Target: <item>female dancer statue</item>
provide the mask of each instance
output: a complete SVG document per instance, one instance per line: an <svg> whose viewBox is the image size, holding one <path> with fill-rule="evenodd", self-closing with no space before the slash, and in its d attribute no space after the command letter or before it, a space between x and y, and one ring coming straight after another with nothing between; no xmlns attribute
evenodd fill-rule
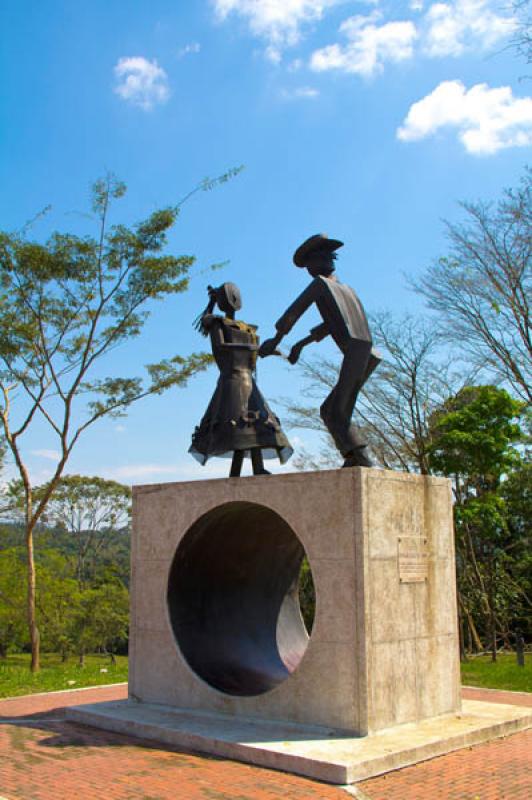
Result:
<svg viewBox="0 0 532 800"><path fill-rule="evenodd" d="M209 303L196 322L197 329L205 336L210 336L213 355L220 373L217 385L204 416L194 432L189 451L203 466L210 456L225 457L232 456L230 477L240 476L244 456L250 455L254 474L270 474L265 470L263 459L277 457L284 464L294 452L281 428L279 420L271 410L258 388L253 375L256 363L259 342L255 326L235 319L235 312L241 308L241 298L239 288L233 283L225 283L218 288L208 287ZM216 304L225 316L212 314Z"/></svg>

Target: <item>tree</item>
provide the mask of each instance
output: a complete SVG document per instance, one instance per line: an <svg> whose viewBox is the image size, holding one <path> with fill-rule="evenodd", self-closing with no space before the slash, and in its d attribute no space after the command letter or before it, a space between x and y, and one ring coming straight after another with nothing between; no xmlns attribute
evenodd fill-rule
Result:
<svg viewBox="0 0 532 800"><path fill-rule="evenodd" d="M118 645L127 641L129 620L129 595L127 590L120 582L116 581L101 586L93 591L91 601L88 605L90 612L90 628L92 632L94 646L110 656L112 662L115 663L115 652Z"/></svg>
<svg viewBox="0 0 532 800"><path fill-rule="evenodd" d="M515 612L512 605L525 599L525 592L512 575L511 565L515 557L519 538L510 527L508 509L503 490L503 478L521 466L520 455L515 446L522 438L522 430L517 422L524 405L510 396L505 390L491 386L473 386L464 388L448 401L431 418L430 466L435 472L452 477L454 493L455 538L457 554L459 607L463 629L477 648L481 648L480 624L488 638L494 661L496 657L498 635L510 645L509 624Z"/></svg>
<svg viewBox="0 0 532 800"><path fill-rule="evenodd" d="M0 658L5 658L10 649L18 649L25 643L27 636L26 618L24 612L24 580L25 574L24 555L20 548L13 547L0 552Z"/></svg>
<svg viewBox="0 0 532 800"><path fill-rule="evenodd" d="M39 628L42 632L42 644L46 650L60 653L63 663L68 657L77 647L75 623L78 617L81 600L81 594L78 583L73 576L73 563L53 549L49 549L37 553L36 566L38 579L36 601L36 609Z"/></svg>
<svg viewBox="0 0 532 800"><path fill-rule="evenodd" d="M457 501L467 497L472 489L477 495L498 488L503 473L511 471L514 465L519 462L519 454L512 445L523 438L521 428L514 420L519 417L524 405L510 396L505 390L492 386L466 386L447 401L431 418L430 463L435 470L454 477Z"/></svg>
<svg viewBox="0 0 532 800"><path fill-rule="evenodd" d="M132 229L120 224L109 226L111 204L125 194L125 185L110 175L94 184L91 201L98 233L94 237L54 233L45 244L29 241L24 234L0 233L0 418L5 439L23 484L28 575L28 620L31 639L33 672L39 669L39 633L35 612L36 583L33 536L36 524L43 515L72 452L81 435L102 417L123 414L128 407L147 395L159 394L174 386L183 386L192 375L205 368L211 359L205 354L177 355L147 366L148 379L118 376L101 377L100 363L111 350L140 334L155 301L186 291L194 257L163 254L169 229L175 224L182 203L155 211ZM45 492L36 501L22 446L23 438L40 417L57 437L59 457ZM231 170L216 180L202 182L194 191L207 190L227 180L239 170Z"/></svg>
<svg viewBox="0 0 532 800"><path fill-rule="evenodd" d="M507 559L507 569L514 589L513 615L514 623L529 641L532 636L532 547L532 465L529 461L518 464L501 484L499 493L505 503L508 534Z"/></svg>
<svg viewBox="0 0 532 800"><path fill-rule="evenodd" d="M85 587L89 578L93 580L95 563L104 550L112 533L123 530L129 536L129 522L131 510L131 489L117 482L97 477L89 477L77 475L69 475L61 478L50 497L46 511L46 521L48 525L63 531L71 538L76 558L76 578L80 587ZM34 490L34 495L39 498L48 491L47 484Z"/></svg>
<svg viewBox="0 0 532 800"><path fill-rule="evenodd" d="M73 578L72 566L63 556L52 550L39 551L36 561L38 580L36 600L36 614L43 631L43 647L61 653L63 661L75 647L73 624L80 600L80 594L77 583ZM10 650L19 651L28 644L27 617L25 610L25 578L27 571L25 563L25 551L23 547L11 547L0 552L0 657L5 657Z"/></svg>
<svg viewBox="0 0 532 800"><path fill-rule="evenodd" d="M79 657L79 665L83 666L86 653L98 649L108 652L114 664L114 651L117 644L121 641L127 641L129 614L129 598L127 590L120 582L113 582L100 587L85 590L79 593L72 618L71 631L71 639Z"/></svg>
<svg viewBox="0 0 532 800"><path fill-rule="evenodd" d="M117 579L108 580L100 585L80 586L75 577L76 561L63 556L54 549L44 549L37 552L36 565L38 578L36 608L39 625L43 632L42 643L45 650L59 652L64 662L73 653L77 653L81 667L87 652L99 650L109 654L114 664L114 652L120 644L127 642L129 615L129 596L127 588Z"/></svg>
<svg viewBox="0 0 532 800"><path fill-rule="evenodd" d="M457 345L472 364L496 381L501 382L527 402L532 402L532 336L530 314L532 291L531 266L532 244L532 171L527 169L518 190L508 189L496 207L483 203L462 203L467 218L463 224L446 224L451 253L428 268L420 279L411 281L414 289L426 299L430 308L438 313L441 336Z"/></svg>
<svg viewBox="0 0 532 800"><path fill-rule="evenodd" d="M511 41L511 45L519 56L523 57L527 64L532 63L532 22L530 8L530 0L514 0L513 5L513 9L516 17L517 25Z"/></svg>
<svg viewBox="0 0 532 800"><path fill-rule="evenodd" d="M371 316L371 328L375 342L383 352L383 361L372 375L357 404L356 415L379 462L387 468L419 472L426 475L430 470L428 461L429 433L429 418L451 393L461 385L463 379L452 373L452 357L441 355L441 338L431 325L422 319L406 315L397 319L387 311ZM337 383L338 364L328 359L317 359L301 363L303 374L308 379L306 397L324 399L325 394ZM325 433L317 407L287 402L286 406L291 424L295 427L317 430ZM331 448L325 448L320 461L314 461L312 466L338 466L338 461Z"/></svg>

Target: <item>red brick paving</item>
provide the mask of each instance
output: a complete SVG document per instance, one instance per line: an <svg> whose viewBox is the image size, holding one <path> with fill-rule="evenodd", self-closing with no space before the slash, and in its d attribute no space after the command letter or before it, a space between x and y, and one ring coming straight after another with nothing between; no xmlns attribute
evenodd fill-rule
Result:
<svg viewBox="0 0 532 800"><path fill-rule="evenodd" d="M513 800L530 800L532 796L532 730L479 746L468 748L364 782L358 785L372 800L426 800L440 798L447 800Z"/></svg>
<svg viewBox="0 0 532 800"><path fill-rule="evenodd" d="M210 758L177 751L120 735L76 725L63 719L65 706L126 698L126 685L73 692L65 692L0 701L0 721L9 721L0 728L0 795L10 800L132 800L276 800L283 797L298 800L346 800L346 794L340 789L282 773L257 768L221 759Z"/></svg>
<svg viewBox="0 0 532 800"><path fill-rule="evenodd" d="M165 748L123 736L76 725L63 719L65 706L126 697L126 686L120 686L65 692L0 701L0 760L0 796L12 800L168 800L278 800L348 800L343 790L286 774ZM473 748L469 748L367 781L357 785L371 800L516 800L530 800L532 796L532 730ZM532 697L524 694L465 689L464 696L532 706Z"/></svg>
<svg viewBox="0 0 532 800"><path fill-rule="evenodd" d="M46 713L59 712L53 715L64 717L64 710L66 706L79 705L95 702L102 702L127 698L127 683L83 689L74 691L70 690L30 695L8 699L0 700L0 720L7 718L27 717Z"/></svg>
<svg viewBox="0 0 532 800"><path fill-rule="evenodd" d="M462 687L462 698L470 700L477 700L489 702L502 703L532 707L532 693L503 691L473 687Z"/></svg>
<svg viewBox="0 0 532 800"><path fill-rule="evenodd" d="M360 789L372 800L532 800L532 729L482 745L467 748L357 784ZM467 699L532 706L532 694L517 693L467 687L462 689L462 696Z"/></svg>

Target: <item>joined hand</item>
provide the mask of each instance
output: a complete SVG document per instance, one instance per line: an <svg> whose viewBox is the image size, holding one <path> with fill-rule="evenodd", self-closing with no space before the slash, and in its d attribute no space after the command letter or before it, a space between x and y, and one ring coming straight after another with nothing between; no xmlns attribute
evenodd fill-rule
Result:
<svg viewBox="0 0 532 800"><path fill-rule="evenodd" d="M278 343L275 338L271 338L266 340L261 344L259 348L258 355L263 358L274 354Z"/></svg>
<svg viewBox="0 0 532 800"><path fill-rule="evenodd" d="M300 356L303 347L299 342L292 347L288 356L288 361L292 364L296 364Z"/></svg>

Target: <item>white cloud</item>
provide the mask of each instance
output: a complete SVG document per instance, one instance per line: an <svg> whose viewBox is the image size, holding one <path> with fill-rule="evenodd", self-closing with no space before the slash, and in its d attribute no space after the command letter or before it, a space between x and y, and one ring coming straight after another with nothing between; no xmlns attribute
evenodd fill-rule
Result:
<svg viewBox="0 0 532 800"><path fill-rule="evenodd" d="M179 467L176 465L170 465L147 463L149 464L129 464L119 467L110 468L104 471L117 480L130 478L132 479L147 478L156 475L179 475Z"/></svg>
<svg viewBox="0 0 532 800"><path fill-rule="evenodd" d="M333 44L314 52L311 57L310 66L314 71L323 71L335 69L368 77L382 71L384 63L388 61L397 62L412 58L414 42L417 36L416 26L410 21L400 21L388 22L381 25L377 24L382 16L378 11L366 16L354 16L344 21L339 30L346 35L349 41L346 45Z"/></svg>
<svg viewBox="0 0 532 800"><path fill-rule="evenodd" d="M296 72L300 70L303 66L303 60L299 58L296 58L289 63L287 68L289 72Z"/></svg>
<svg viewBox="0 0 532 800"><path fill-rule="evenodd" d="M173 464L144 463L130 464L114 467L103 468L97 473L107 478L128 483L152 483L164 481L182 481L203 480L228 477L231 462L229 458L212 458L203 467L191 457L185 461ZM267 460L266 467L273 473L293 472L294 469L290 461L287 465L280 465L277 459ZM251 465L250 458L245 458L243 467L242 474L247 475L251 474ZM297 437L291 437L292 446L297 446L300 441Z"/></svg>
<svg viewBox="0 0 532 800"><path fill-rule="evenodd" d="M532 97L515 98L510 87L491 88L486 84L477 84L468 90L460 80L441 82L433 92L412 105L402 125L397 131L397 137L403 141L417 141L432 135L441 129L449 128L457 131L458 137L468 152L477 155L490 155L508 147L526 146L532 144Z"/></svg>
<svg viewBox="0 0 532 800"><path fill-rule="evenodd" d="M156 60L150 61L142 57L121 57L114 68L117 84L114 90L119 96L146 111L151 110L155 105L166 102L170 94L166 72L159 66Z"/></svg>
<svg viewBox="0 0 532 800"><path fill-rule="evenodd" d="M30 451L31 455L55 461L59 461L61 457L59 451L51 449L38 449Z"/></svg>
<svg viewBox="0 0 532 800"><path fill-rule="evenodd" d="M302 86L292 89L283 89L281 92L281 97L286 100L297 99L313 99L319 97L319 91L313 87L306 86Z"/></svg>
<svg viewBox="0 0 532 800"><path fill-rule="evenodd" d="M416 54L432 57L455 57L467 51L488 50L512 34L517 24L515 18L501 0L443 0L431 3L427 0L410 0L396 5L404 11L404 19L393 18L398 14L393 4L387 4L386 12L376 9L381 0L357 0L359 5L374 6L372 13L351 16L340 25L340 32L348 37L347 43L337 42L316 50L310 58L310 67L316 71L338 70L370 77L382 70L385 62L398 62L410 59ZM266 58L277 66L282 60L283 50L288 46L299 43L309 25L319 23L332 8L347 5L348 0L211 0L217 18L222 22L235 15L243 19L252 34L264 40Z"/></svg>
<svg viewBox="0 0 532 800"><path fill-rule="evenodd" d="M423 51L431 57L460 56L464 51L474 48L488 49L511 34L515 28L516 22L513 17L500 15L492 8L493 4L492 0L456 0L448 3L439 2L431 5L424 17L423 34Z"/></svg>
<svg viewBox="0 0 532 800"><path fill-rule="evenodd" d="M196 54L200 52L201 48L200 43L196 42L191 42L181 47L178 51L178 57L181 58L191 54Z"/></svg>
<svg viewBox="0 0 532 800"><path fill-rule="evenodd" d="M217 17L223 22L231 14L238 15L246 21L252 34L256 35L266 40L273 49L268 52L270 60L273 52L280 54L283 47L296 44L300 39L302 26L322 19L326 10L338 4L344 0L212 0Z"/></svg>
<svg viewBox="0 0 532 800"><path fill-rule="evenodd" d="M140 463L104 468L101 472L105 477L119 481L135 483L169 481L196 480L223 477L227 477L230 463L230 459L211 459L205 466L201 466L191 458L185 462L172 464L146 463Z"/></svg>
<svg viewBox="0 0 532 800"><path fill-rule="evenodd" d="M275 64L279 64L282 59L282 53L280 48L274 45L269 45L264 52L265 56L271 63Z"/></svg>
<svg viewBox="0 0 532 800"><path fill-rule="evenodd" d="M50 480L53 476L54 472L54 468L42 468L36 469L31 465L29 466L30 478L34 486L43 484ZM0 483L0 492L5 489L10 481L15 480L20 480L20 474L15 464L9 463L4 466L2 477L3 479Z"/></svg>

